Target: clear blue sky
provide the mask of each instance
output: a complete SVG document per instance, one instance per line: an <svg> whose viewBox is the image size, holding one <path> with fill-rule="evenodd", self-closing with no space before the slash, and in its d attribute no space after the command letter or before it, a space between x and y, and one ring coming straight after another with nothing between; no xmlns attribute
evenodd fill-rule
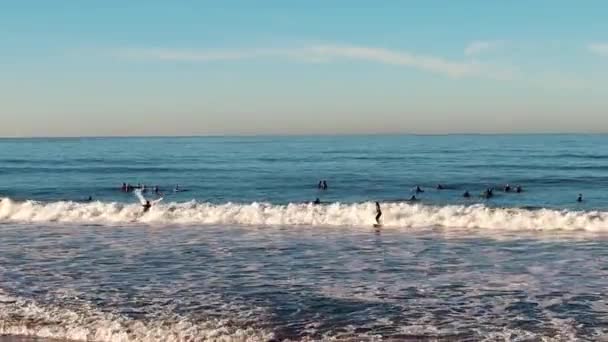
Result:
<svg viewBox="0 0 608 342"><path fill-rule="evenodd" d="M352 133L436 133L608 132L608 4L605 0L573 1L336 1L87 1L71 0L35 1L1 1L0 7L0 136L167 135Z"/></svg>

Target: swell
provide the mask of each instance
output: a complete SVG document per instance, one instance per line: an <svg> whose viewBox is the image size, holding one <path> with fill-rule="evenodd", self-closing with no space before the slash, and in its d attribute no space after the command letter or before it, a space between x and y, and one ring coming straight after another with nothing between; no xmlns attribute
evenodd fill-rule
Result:
<svg viewBox="0 0 608 342"><path fill-rule="evenodd" d="M156 224L211 225L234 225L253 226L276 225L334 227L352 226L359 227L367 227L375 223L375 204L371 202L348 204L335 203L319 205L300 204L275 205L267 203L254 203L244 204L232 203L216 204L194 201L177 203L173 202L156 205L148 212L144 214L141 205L112 202L99 202L81 203L69 201L47 202L29 201L16 201L5 197L0 203L0 222L25 223L36 223L53 222L83 224L110 224L133 223ZM577 211L546 209L506 208L491 208L480 205L457 205L435 206L393 202L382 204L382 220L385 227L398 228L425 228L430 227L496 229L505 230L569 230L608 231L608 211Z"/></svg>

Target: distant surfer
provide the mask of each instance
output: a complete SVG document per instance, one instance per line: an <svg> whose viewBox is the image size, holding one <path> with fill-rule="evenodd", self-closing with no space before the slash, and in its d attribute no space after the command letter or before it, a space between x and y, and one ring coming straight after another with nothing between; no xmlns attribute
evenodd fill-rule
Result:
<svg viewBox="0 0 608 342"><path fill-rule="evenodd" d="M415 195L412 195L410 199L409 200L410 202L414 202L418 201L418 200Z"/></svg>
<svg viewBox="0 0 608 342"><path fill-rule="evenodd" d="M322 188L323 190L327 190L328 186L326 180L323 180L322 183Z"/></svg>
<svg viewBox="0 0 608 342"><path fill-rule="evenodd" d="M441 184L437 184L436 189L438 190L442 190L446 188Z"/></svg>
<svg viewBox="0 0 608 342"><path fill-rule="evenodd" d="M144 213L148 211L151 207L152 206L149 200L147 200L145 204L141 205L143 206L143 211Z"/></svg>
<svg viewBox="0 0 608 342"><path fill-rule="evenodd" d="M583 195L581 194L579 194L577 200L577 202L582 202L583 200Z"/></svg>
<svg viewBox="0 0 608 342"><path fill-rule="evenodd" d="M523 190L521 186L519 185L517 186L516 187L516 193L521 193Z"/></svg>
<svg viewBox="0 0 608 342"><path fill-rule="evenodd" d="M321 179L318 184L318 189L323 189L323 182Z"/></svg>
<svg viewBox="0 0 608 342"><path fill-rule="evenodd" d="M126 183L122 183L121 190L121 191L126 192L128 191L128 188Z"/></svg>
<svg viewBox="0 0 608 342"><path fill-rule="evenodd" d="M470 198L471 196L468 190L467 190L463 193L463 197L466 198Z"/></svg>
<svg viewBox="0 0 608 342"><path fill-rule="evenodd" d="M420 186L416 186L415 191L417 193L422 193L425 191L421 189Z"/></svg>
<svg viewBox="0 0 608 342"><path fill-rule="evenodd" d="M507 183L504 187L504 192L510 192L511 190L511 186L508 184Z"/></svg>
<svg viewBox="0 0 608 342"><path fill-rule="evenodd" d="M376 208L376 214L375 219L377 223L376 227L381 225L380 220L382 213L379 202L375 202Z"/></svg>
<svg viewBox="0 0 608 342"><path fill-rule="evenodd" d="M483 192L482 197L483 197L487 199L491 198L493 195L493 190L490 188L488 188Z"/></svg>
<svg viewBox="0 0 608 342"><path fill-rule="evenodd" d="M154 193L157 194L159 193L159 187L156 185L154 188Z"/></svg>
<svg viewBox="0 0 608 342"><path fill-rule="evenodd" d="M313 202L313 204L317 205L321 203L320 199L317 197Z"/></svg>
<svg viewBox="0 0 608 342"><path fill-rule="evenodd" d="M143 212L145 213L154 205L158 203L163 199L162 197L156 200L152 201L146 200L142 194L142 189L138 189L134 191L134 192L136 196L139 200L143 208Z"/></svg>

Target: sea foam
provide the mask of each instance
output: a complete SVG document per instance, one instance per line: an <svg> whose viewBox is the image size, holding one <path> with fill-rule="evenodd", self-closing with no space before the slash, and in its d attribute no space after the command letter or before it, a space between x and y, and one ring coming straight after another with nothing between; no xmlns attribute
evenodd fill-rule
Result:
<svg viewBox="0 0 608 342"><path fill-rule="evenodd" d="M26 201L16 201L5 197L0 203L0 221L18 223L37 223L52 222L82 224L116 224L131 223L154 224L211 225L241 225L246 226L279 225L333 227L344 226L369 226L375 223L375 204L371 202L351 204L334 203L325 205L301 204L278 205L266 203L251 203L247 204L227 203L222 204L200 203L195 201L176 203L163 203L153 206L149 212L143 213L141 205L112 202L98 202L82 203L66 201L50 202ZM382 204L382 222L386 228L425 228L429 227L516 230L565 230L608 231L608 212L600 211L577 211L548 209L492 208L481 205L456 205L436 206L395 202Z"/></svg>

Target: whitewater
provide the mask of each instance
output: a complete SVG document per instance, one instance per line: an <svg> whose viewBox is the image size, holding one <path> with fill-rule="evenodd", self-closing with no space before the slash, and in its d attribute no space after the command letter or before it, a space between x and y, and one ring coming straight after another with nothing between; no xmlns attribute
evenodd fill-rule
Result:
<svg viewBox="0 0 608 342"><path fill-rule="evenodd" d="M97 201L89 203L63 202L15 201L4 197L0 203L0 220L16 223L36 223L53 222L77 224L121 224L138 223L176 225L234 225L255 226L278 225L323 227L368 227L374 223L375 203L370 202L354 204L298 204L276 205L265 203L238 204L234 203L216 204L195 202L157 204L148 213L143 213L141 205L112 202L106 203ZM454 205L438 206L404 203L382 203L383 214L382 219L384 227L397 229L434 227L518 230L580 230L594 232L608 231L608 212L596 211L579 211L544 209L500 208L492 208L481 205Z"/></svg>
<svg viewBox="0 0 608 342"><path fill-rule="evenodd" d="M608 192L608 136L600 135L450 135L440 136L245 137L22 139L0 139L0 340L124 342L171 341L417 341L421 340L512 341L602 341L608 337ZM143 194L154 205L146 213L135 193L121 191L122 183L145 184L147 189L160 188ZM382 229L374 228L377 200L382 207ZM495 190L490 200L477 196L488 187ZM503 191L505 185L524 187L521 193ZM318 189L317 182L326 180L328 189ZM416 195L418 202L402 201ZM414 193L418 185L424 193Z"/></svg>

